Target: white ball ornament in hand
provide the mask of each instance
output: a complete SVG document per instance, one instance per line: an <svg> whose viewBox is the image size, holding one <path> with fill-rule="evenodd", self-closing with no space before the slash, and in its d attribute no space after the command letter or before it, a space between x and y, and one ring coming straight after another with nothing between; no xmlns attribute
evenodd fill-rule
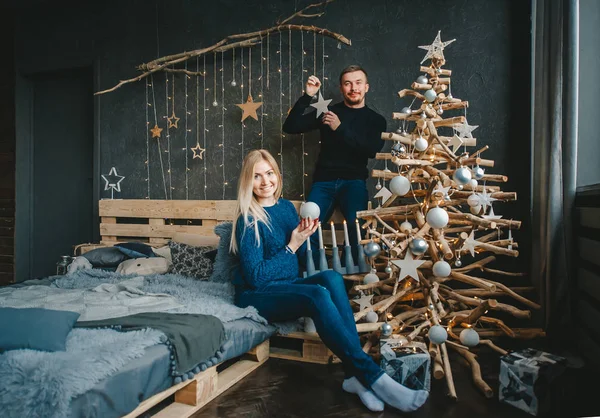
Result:
<svg viewBox="0 0 600 418"><path fill-rule="evenodd" d="M410 183L408 179L401 175L393 177L389 184L390 191L394 194L399 196L403 196L410 191Z"/></svg>
<svg viewBox="0 0 600 418"><path fill-rule="evenodd" d="M313 220L318 219L320 215L320 209L318 205L316 203L312 202L305 202L301 204L300 211L300 217L304 219L309 218Z"/></svg>

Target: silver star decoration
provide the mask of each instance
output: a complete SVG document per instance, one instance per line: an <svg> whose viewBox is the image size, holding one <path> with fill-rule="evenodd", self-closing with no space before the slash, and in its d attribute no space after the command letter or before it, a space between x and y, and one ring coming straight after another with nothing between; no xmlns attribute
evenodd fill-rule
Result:
<svg viewBox="0 0 600 418"><path fill-rule="evenodd" d="M309 104L317 110L316 115L317 119L322 114L327 112L328 110L328 106L332 99L324 100L322 95L320 91L318 93L318 98L317 102Z"/></svg>
<svg viewBox="0 0 600 418"><path fill-rule="evenodd" d="M120 182L126 177L118 175L115 167L112 167L107 175L102 174L101 176L106 183L104 190L112 189L118 192L121 192L120 186Z"/></svg>
<svg viewBox="0 0 600 418"><path fill-rule="evenodd" d="M411 252L407 250L405 256L404 260L392 260L392 263L399 267L400 271L398 277L399 282L407 276L411 277L419 282L419 277L417 272L417 268L425 262L421 260L414 260Z"/></svg>
<svg viewBox="0 0 600 418"><path fill-rule="evenodd" d="M475 256L475 247L476 247L481 243L474 239L474 233L472 230L469 236L465 241L461 250L468 249L473 257Z"/></svg>
<svg viewBox="0 0 600 418"><path fill-rule="evenodd" d="M372 306L372 299L374 295L372 294L370 295L363 295L359 298L351 299L351 301L358 304L360 308L358 309L361 311Z"/></svg>
<svg viewBox="0 0 600 418"><path fill-rule="evenodd" d="M487 211L488 206L491 207L493 201L496 201L497 199L492 197L491 194L488 194L484 186L483 191L483 193L475 193L475 194L478 198L481 206L482 206L484 213Z"/></svg>
<svg viewBox="0 0 600 418"><path fill-rule="evenodd" d="M443 52L444 48L456 40L457 39L453 39L449 41L441 42L441 31L438 31L438 33L432 44L423 46L418 46L418 48L428 51L426 55L421 62L421 64L428 59L433 58L445 59Z"/></svg>
<svg viewBox="0 0 600 418"><path fill-rule="evenodd" d="M386 203L386 201L393 195L385 186L383 187L382 187L374 197L377 198L381 198L381 203L382 205Z"/></svg>
<svg viewBox="0 0 600 418"><path fill-rule="evenodd" d="M452 152L454 153L458 152L457 151L464 142L459 136L455 134L449 142L449 146L450 144L452 147Z"/></svg>
<svg viewBox="0 0 600 418"><path fill-rule="evenodd" d="M444 198L447 196L448 196L448 192L451 187L452 186L444 187L443 187L442 183L438 182L436 186L433 191L433 194L441 197Z"/></svg>
<svg viewBox="0 0 600 418"><path fill-rule="evenodd" d="M502 215L495 215L494 211L492 206L490 204L490 211L488 215L484 215L481 217L488 220L492 220L501 219L502 217Z"/></svg>
<svg viewBox="0 0 600 418"><path fill-rule="evenodd" d="M472 139L473 137L471 133L473 131L478 128L479 125L470 125L465 121L464 123L460 124L454 124L453 127L458 133L459 138L468 138Z"/></svg>

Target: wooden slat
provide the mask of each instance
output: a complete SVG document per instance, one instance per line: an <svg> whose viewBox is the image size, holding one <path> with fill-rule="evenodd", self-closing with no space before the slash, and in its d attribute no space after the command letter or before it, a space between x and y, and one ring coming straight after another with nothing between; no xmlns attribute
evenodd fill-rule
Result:
<svg viewBox="0 0 600 418"><path fill-rule="evenodd" d="M152 225L157 226L157 225L161 226L165 225L165 220L162 218L158 219L156 218L153 218L149 219L149 225ZM159 238L151 237L149 239L149 243L162 243L163 238Z"/></svg>
<svg viewBox="0 0 600 418"><path fill-rule="evenodd" d="M599 301L600 301L600 276L584 268L579 268L577 278L578 276L578 288L586 293L591 297Z"/></svg>
<svg viewBox="0 0 600 418"><path fill-rule="evenodd" d="M600 242L581 237L579 237L578 240L580 257L585 260L597 266L600 266Z"/></svg>
<svg viewBox="0 0 600 418"><path fill-rule="evenodd" d="M14 274L12 273L8 273L0 272L0 285L5 285L9 284L14 283Z"/></svg>
<svg viewBox="0 0 600 418"><path fill-rule="evenodd" d="M577 209L579 220L579 224L584 227L596 228L600 229L600 208L590 207L582 207Z"/></svg>
<svg viewBox="0 0 600 418"><path fill-rule="evenodd" d="M100 233L104 239L109 236L122 237L137 237L172 238L177 233L190 233L207 236L214 236L213 229L202 226L190 225L151 225L129 224L110 224L100 223Z"/></svg>
<svg viewBox="0 0 600 418"><path fill-rule="evenodd" d="M589 332L585 329L581 327L576 327L576 334L577 348L591 365L600 368L600 346L589 336Z"/></svg>
<svg viewBox="0 0 600 418"><path fill-rule="evenodd" d="M215 209L215 203L220 201L184 200L99 200L99 212L100 216L124 217L143 218L184 219L216 219L217 213Z"/></svg>
<svg viewBox="0 0 600 418"><path fill-rule="evenodd" d="M0 227L13 227L14 225L15 220L14 217L0 217Z"/></svg>
<svg viewBox="0 0 600 418"><path fill-rule="evenodd" d="M1 227L0 225L0 236L5 237L13 237L14 235L14 228L12 227Z"/></svg>
<svg viewBox="0 0 600 418"><path fill-rule="evenodd" d="M586 300L580 299L577 303L577 311L578 321L586 325L588 329L596 330L598 338L600 336L600 332L598 329L598 324L600 324L600 312L597 308L590 305Z"/></svg>
<svg viewBox="0 0 600 418"><path fill-rule="evenodd" d="M14 265L11 261L10 263L0 263L0 273L14 273Z"/></svg>
<svg viewBox="0 0 600 418"><path fill-rule="evenodd" d="M220 221L233 221L235 214L236 205L236 201L228 200L223 200L219 201L215 201L215 207L216 213L214 219L216 219ZM213 218L206 218L209 219L213 219Z"/></svg>

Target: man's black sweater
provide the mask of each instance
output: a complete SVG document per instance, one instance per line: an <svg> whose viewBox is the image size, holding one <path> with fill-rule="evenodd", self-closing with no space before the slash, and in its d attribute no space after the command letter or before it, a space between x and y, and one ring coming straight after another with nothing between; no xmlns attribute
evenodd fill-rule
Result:
<svg viewBox="0 0 600 418"><path fill-rule="evenodd" d="M314 111L304 114L305 110L309 107L312 97L304 94L296 103L290 112L283 126L283 131L289 134L297 134L320 129L321 147L314 174L313 181L329 181L339 179L351 180L356 179L366 179L368 175L367 164L369 158L374 158L376 153L383 148L384 142L381 138L381 133L386 131L386 120L380 115L366 106L361 108L349 108L342 101L328 108L338 116L341 124L334 132L329 126L323 124L320 118L316 118Z"/></svg>

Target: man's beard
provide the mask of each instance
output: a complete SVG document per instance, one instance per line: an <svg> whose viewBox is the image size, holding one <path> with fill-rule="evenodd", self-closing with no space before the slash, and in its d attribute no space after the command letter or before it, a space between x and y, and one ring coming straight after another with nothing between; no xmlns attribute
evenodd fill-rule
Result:
<svg viewBox="0 0 600 418"><path fill-rule="evenodd" d="M359 104L361 103L364 97L364 96L361 95L357 93L355 98L353 98L350 95L346 96L346 99L347 103L354 105Z"/></svg>

